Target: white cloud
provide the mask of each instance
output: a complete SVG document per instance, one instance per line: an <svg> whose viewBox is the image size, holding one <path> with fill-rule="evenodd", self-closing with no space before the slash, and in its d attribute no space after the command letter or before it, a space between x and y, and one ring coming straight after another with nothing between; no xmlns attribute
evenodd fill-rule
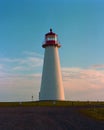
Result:
<svg viewBox="0 0 104 130"><path fill-rule="evenodd" d="M41 74L38 74L38 73L37 69L41 68L43 63L43 58L41 57L36 53L34 57L30 51L31 55L30 55L28 51L28 54L22 55L21 58L11 58L7 57L3 58L0 58L0 101L7 101L26 100L30 100L31 98L31 94L34 94L35 96L35 100L39 99L38 98L38 94L39 92L40 82Z"/></svg>
<svg viewBox="0 0 104 130"><path fill-rule="evenodd" d="M43 58L43 55L40 54L35 52L24 51L23 54L34 57L39 57Z"/></svg>
<svg viewBox="0 0 104 130"><path fill-rule="evenodd" d="M28 69L29 68L27 68L23 66L14 66L16 67L12 68L12 70L17 71L24 71Z"/></svg>
<svg viewBox="0 0 104 130"><path fill-rule="evenodd" d="M0 64L0 70L4 69L3 68L3 64Z"/></svg>
<svg viewBox="0 0 104 130"><path fill-rule="evenodd" d="M95 64L91 66L91 68L96 69L104 69L104 64Z"/></svg>
<svg viewBox="0 0 104 130"><path fill-rule="evenodd" d="M0 58L0 62L3 64L4 64L6 70L10 72L11 71L24 71L35 70L36 67L41 67L43 64L43 58L38 56L40 56L40 54L31 52L26 52L26 55L24 56L21 57L23 58ZM2 66L0 63L0 70Z"/></svg>
<svg viewBox="0 0 104 130"><path fill-rule="evenodd" d="M31 100L31 96L33 95L34 96L34 100L38 100L39 91L40 87L40 84L41 74L37 74L39 73L35 74L17 74L5 75L0 82L0 101L22 101Z"/></svg>
<svg viewBox="0 0 104 130"><path fill-rule="evenodd" d="M66 94L66 99L79 100L104 100L104 71L92 69L88 69L74 68L76 69L72 68L64 68L62 69L64 84L64 86Z"/></svg>
<svg viewBox="0 0 104 130"><path fill-rule="evenodd" d="M15 70L18 71L26 71L27 69L27 71L31 70L35 70L36 67L41 67L43 63L43 59L35 57L26 57L25 59L21 59L17 64L18 65L16 65L11 69L15 71Z"/></svg>
<svg viewBox="0 0 104 130"><path fill-rule="evenodd" d="M0 58L0 62L7 62L11 63L15 62L19 62L21 59L16 58L18 59L14 58Z"/></svg>

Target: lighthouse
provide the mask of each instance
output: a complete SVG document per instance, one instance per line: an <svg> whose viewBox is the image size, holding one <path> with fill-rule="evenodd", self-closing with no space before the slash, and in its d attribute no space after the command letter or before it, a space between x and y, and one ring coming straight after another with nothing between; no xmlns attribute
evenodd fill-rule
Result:
<svg viewBox="0 0 104 130"><path fill-rule="evenodd" d="M61 70L60 65L60 61L58 52L58 48L62 47L61 46L58 41L58 35L52 32L52 29L50 29L50 32L46 34L45 35L45 41L43 45L42 46L44 49L45 47L44 59L43 70L42 75L41 86L39 94L39 100L64 100L64 92L62 78Z"/></svg>

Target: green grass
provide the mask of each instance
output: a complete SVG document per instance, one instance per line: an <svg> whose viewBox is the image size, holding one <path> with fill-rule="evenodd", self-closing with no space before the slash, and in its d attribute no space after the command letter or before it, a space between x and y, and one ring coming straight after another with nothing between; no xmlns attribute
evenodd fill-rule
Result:
<svg viewBox="0 0 104 130"><path fill-rule="evenodd" d="M104 106L103 108L99 108L95 107L93 108L89 108L80 110L81 113L87 116L97 120L101 120L104 121Z"/></svg>
<svg viewBox="0 0 104 130"><path fill-rule="evenodd" d="M4 106L2 107L11 106L9 107L21 106L100 106L98 105L104 106L104 102L96 102L92 101L94 102L84 101L33 101L35 102L29 101L31 102L0 102L0 107Z"/></svg>

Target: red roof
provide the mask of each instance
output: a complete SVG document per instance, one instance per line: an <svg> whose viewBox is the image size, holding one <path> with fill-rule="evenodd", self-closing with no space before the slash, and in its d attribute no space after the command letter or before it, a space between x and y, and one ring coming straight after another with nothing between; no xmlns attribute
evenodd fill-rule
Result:
<svg viewBox="0 0 104 130"><path fill-rule="evenodd" d="M50 29L50 32L46 34L45 35L45 36L52 35L56 35L56 36L58 35L54 33L53 34L52 29Z"/></svg>

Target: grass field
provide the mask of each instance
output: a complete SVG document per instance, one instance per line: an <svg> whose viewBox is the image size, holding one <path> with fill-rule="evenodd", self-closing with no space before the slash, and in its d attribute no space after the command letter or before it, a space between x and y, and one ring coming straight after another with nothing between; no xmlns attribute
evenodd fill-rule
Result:
<svg viewBox="0 0 104 130"><path fill-rule="evenodd" d="M8 106L12 106L10 107L14 106L12 107L17 106L104 106L104 102L102 102L98 101L100 102L89 101L91 102L87 101L28 101L26 102L0 102L0 107L5 106L3 107Z"/></svg>
<svg viewBox="0 0 104 130"><path fill-rule="evenodd" d="M87 116L95 119L104 121L104 102L102 102L98 101L100 102L89 101L91 102L87 101L34 101L32 102L0 102L0 107L22 107L20 106L25 107L38 106L42 106L55 107L53 106L60 107L78 107L80 108L81 106L81 109L78 110L79 112Z"/></svg>
<svg viewBox="0 0 104 130"><path fill-rule="evenodd" d="M97 120L101 120L104 121L104 108L86 108L88 109L84 109L80 110L81 113L89 117L93 118Z"/></svg>

